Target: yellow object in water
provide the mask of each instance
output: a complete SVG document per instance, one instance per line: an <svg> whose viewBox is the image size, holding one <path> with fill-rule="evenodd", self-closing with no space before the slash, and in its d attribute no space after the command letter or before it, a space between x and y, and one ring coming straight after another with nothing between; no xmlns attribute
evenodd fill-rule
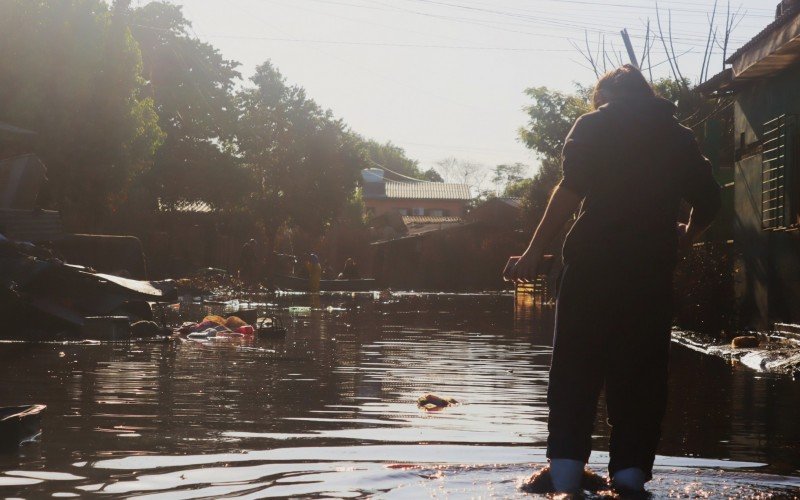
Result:
<svg viewBox="0 0 800 500"><path fill-rule="evenodd" d="M224 325L231 330L235 330L240 327L247 326L247 323L240 318L236 316L229 316L225 321Z"/></svg>
<svg viewBox="0 0 800 500"><path fill-rule="evenodd" d="M225 326L226 324L226 320L220 316L216 315L209 315L203 318L203 322L212 322L217 324L221 326Z"/></svg>

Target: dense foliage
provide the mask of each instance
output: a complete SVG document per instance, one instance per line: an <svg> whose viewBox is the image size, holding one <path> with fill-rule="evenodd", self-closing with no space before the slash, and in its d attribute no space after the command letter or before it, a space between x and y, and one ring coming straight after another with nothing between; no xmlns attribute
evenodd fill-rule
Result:
<svg viewBox="0 0 800 500"><path fill-rule="evenodd" d="M131 30L140 47L143 63L143 73L146 83L145 91L155 102L160 127L166 134L165 142L156 153L152 169L143 180L148 192L157 197L168 206L180 200L201 199L218 207L235 206L241 202L249 180L246 171L242 169L230 149L225 147L235 136L237 115L234 103L234 87L241 77L237 70L238 63L223 58L215 48L190 35L190 23L183 17L180 7L167 3L153 2L128 13Z"/></svg>
<svg viewBox="0 0 800 500"><path fill-rule="evenodd" d="M126 6L117 4L111 9L102 0L7 0L0 3L0 44L4 55L0 60L0 120L36 131L38 135L33 147L48 167L49 187L42 196L47 206L58 207L79 221L83 229L96 229L125 198L126 190L133 178L149 168L153 155L165 137L159 126L154 102L145 91L140 50L126 23Z"/></svg>
<svg viewBox="0 0 800 500"><path fill-rule="evenodd" d="M389 142L385 143L380 143L374 140L369 140L358 138L362 141L364 150L371 167L377 167L385 169L385 174L388 179L403 181L411 179L427 180L433 182L444 182L439 173L432 169L423 172L419 167L418 161L411 159L407 157L404 149Z"/></svg>
<svg viewBox="0 0 800 500"><path fill-rule="evenodd" d="M363 223L352 208L361 206L356 188L361 169L385 164L388 178L442 181L434 170L425 172L397 146L363 138L306 95L304 88L290 84L268 60L259 67L250 82L243 82L236 61L225 59L215 47L198 39L179 6L161 0L134 7L129 0L115 0L110 5L102 0L10 0L0 3L0 43L6 57L0 58L0 120L38 132L30 149L41 157L48 169L48 182L41 199L43 207L60 209L74 231L100 231L129 230L141 235L151 231L155 212L181 207L184 203L202 201L214 208L237 214L238 239L263 235L274 248L277 232L290 227L312 241L319 241L333 221L343 218L356 225Z"/></svg>
<svg viewBox="0 0 800 500"><path fill-rule="evenodd" d="M252 196L252 209L271 241L282 224L289 221L309 233L322 236L323 230L350 198L361 170L369 166L358 141L341 120L335 119L330 111L323 109L308 97L301 87L288 85L282 74L269 61L259 67L252 79L255 86L242 91L237 98L240 117L236 145L244 163L254 176L254 190Z"/></svg>

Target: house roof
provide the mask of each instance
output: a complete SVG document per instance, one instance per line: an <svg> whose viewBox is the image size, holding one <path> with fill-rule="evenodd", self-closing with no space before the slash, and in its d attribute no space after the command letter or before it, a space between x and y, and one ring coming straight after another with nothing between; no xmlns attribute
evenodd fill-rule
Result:
<svg viewBox="0 0 800 500"><path fill-rule="evenodd" d="M523 200L519 198L505 197L498 197L487 200L476 207L468 214L468 219L472 221L480 221L495 226L499 226L514 225L518 223L523 209Z"/></svg>
<svg viewBox="0 0 800 500"><path fill-rule="evenodd" d="M159 211L164 212L196 213L213 213L215 210L209 203L198 200L179 200L173 203L168 203L158 199L158 205Z"/></svg>
<svg viewBox="0 0 800 500"><path fill-rule="evenodd" d="M440 231L462 226L464 225L464 220L458 217L418 216L404 216L403 221L407 229L406 237L420 236L424 234Z"/></svg>
<svg viewBox="0 0 800 500"><path fill-rule="evenodd" d="M434 182L407 182L385 181L385 197L392 199L421 199L444 200L470 200L471 196L469 188L466 184L444 183Z"/></svg>
<svg viewBox="0 0 800 500"><path fill-rule="evenodd" d="M733 72L732 68L726 68L721 72L713 76L697 86L696 89L702 94L707 95L726 90L733 84Z"/></svg>
<svg viewBox="0 0 800 500"><path fill-rule="evenodd" d="M473 224L457 217L411 216L403 216L402 218L405 230L401 236L394 237L373 242L371 245L382 245L394 241L407 240L413 238L417 238L426 235L454 229L467 227Z"/></svg>
<svg viewBox="0 0 800 500"><path fill-rule="evenodd" d="M767 38L797 16L800 12L800 7L795 6L782 14L745 44L731 55L725 62L731 64L745 52L752 48L760 42Z"/></svg>
<svg viewBox="0 0 800 500"><path fill-rule="evenodd" d="M455 223L460 223L464 221L460 217L444 216L402 216L402 221L406 226L415 225L435 225Z"/></svg>
<svg viewBox="0 0 800 500"><path fill-rule="evenodd" d="M508 197L499 197L498 200L514 208L521 209L523 205L523 201L522 198Z"/></svg>
<svg viewBox="0 0 800 500"><path fill-rule="evenodd" d="M712 96L719 94L735 91L751 82L771 77L800 62L800 5L788 9L760 32L730 56L725 62L732 66L696 87L703 94Z"/></svg>

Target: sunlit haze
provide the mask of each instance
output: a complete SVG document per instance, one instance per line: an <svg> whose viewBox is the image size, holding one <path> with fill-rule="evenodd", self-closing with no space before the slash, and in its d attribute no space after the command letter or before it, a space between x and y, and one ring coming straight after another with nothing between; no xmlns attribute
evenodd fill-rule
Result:
<svg viewBox="0 0 800 500"><path fill-rule="evenodd" d="M317 102L329 108L362 135L401 146L426 169L442 158L451 156L492 166L502 163L523 162L535 169L536 158L517 139L517 129L527 121L522 109L528 101L522 91L529 86L546 86L569 91L574 82L590 84L595 76L571 42L585 49L587 32L591 49L596 50L604 35L607 52L617 52L628 62L619 31L627 27L638 54L642 52L648 17L656 31L655 1L506 0L490 1L465 0L186 0L173 2L180 5L198 37L218 47L225 57L241 62L243 76L248 79L257 65L270 58L291 83L302 85ZM683 75L697 81L706 41L713 0L660 2L662 27L666 33L671 10L673 36ZM748 0L731 3L731 9L745 14L733 33L729 53L766 26L774 15L774 2ZM656 42L651 52L654 76L665 76L670 72L662 45ZM712 76L722 69L722 50L717 47L709 72ZM727 5L719 1L718 21L724 18Z"/></svg>

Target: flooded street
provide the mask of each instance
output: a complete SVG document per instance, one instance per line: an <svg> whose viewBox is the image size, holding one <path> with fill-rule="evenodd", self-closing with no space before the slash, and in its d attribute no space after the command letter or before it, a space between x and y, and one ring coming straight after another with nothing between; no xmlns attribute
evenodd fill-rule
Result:
<svg viewBox="0 0 800 500"><path fill-rule="evenodd" d="M301 295L279 298L273 310L283 318L289 333L278 339L237 339L136 344L37 344L7 343L0 345L0 398L5 404L42 403L47 405L41 438L12 455L0 455L0 496L33 498L86 496L89 492L105 497L187 498L312 496L321 497L383 496L388 498L524 496L517 488L535 463L545 462L547 372L551 349L552 313L508 296L406 294L384 303L370 296L323 295L321 309L288 311L288 307L307 306L309 298ZM800 497L800 386L790 378L756 373L675 345L672 350L670 405L652 491L658 497ZM462 404L427 414L416 407L417 397L429 392L457 399ZM608 427L598 422L591 465L602 472L606 459Z"/></svg>

